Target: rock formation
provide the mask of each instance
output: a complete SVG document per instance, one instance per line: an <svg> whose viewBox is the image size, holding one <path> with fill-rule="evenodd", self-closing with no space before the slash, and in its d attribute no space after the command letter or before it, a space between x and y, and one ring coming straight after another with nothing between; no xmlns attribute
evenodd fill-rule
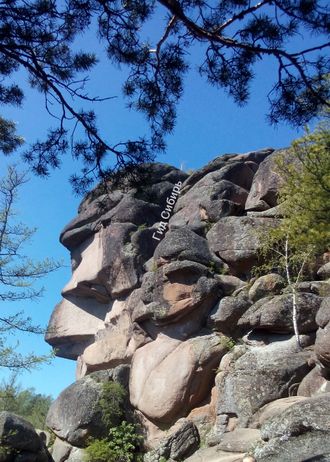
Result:
<svg viewBox="0 0 330 462"><path fill-rule="evenodd" d="M279 274L268 274L256 279L251 276L251 268L257 264L260 232L276 225L281 215L276 203L280 179L274 169L275 157L286 152L266 149L241 155L231 154L221 156L190 175L165 164L146 165L151 181L140 187L103 194L97 189L82 202L77 216L61 233L61 242L71 253L72 277L62 291L63 298L52 314L46 339L56 350L57 355L77 362L77 381L62 393L52 406L46 421L57 437L53 452L55 462L82 461L83 449L89 436L97 435L100 421L97 407L102 381L116 380L128 388L131 413L144 431L145 462L186 460L191 461L224 462L250 460L278 462L312 460L330 461L329 393L330 353L329 263L319 269L315 279L298 287L298 321L303 349L297 348L290 311L290 294L286 292L285 281ZM201 443L205 446L194 453Z"/></svg>

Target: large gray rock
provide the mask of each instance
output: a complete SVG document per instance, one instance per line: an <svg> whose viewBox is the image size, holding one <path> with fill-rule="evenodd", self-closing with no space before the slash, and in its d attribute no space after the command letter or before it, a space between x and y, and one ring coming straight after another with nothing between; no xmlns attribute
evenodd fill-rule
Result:
<svg viewBox="0 0 330 462"><path fill-rule="evenodd" d="M282 183L281 177L278 171L278 167L276 166L276 162L279 156L282 156L287 154L286 150L280 150L274 152L261 163L255 176L253 182L249 195L246 202L246 210L253 210L262 211L273 207L277 205L277 196L279 188Z"/></svg>
<svg viewBox="0 0 330 462"><path fill-rule="evenodd" d="M42 445L40 438L31 424L21 417L6 411L2 411L0 414L0 437L1 445L8 446L10 450L29 452L35 454L41 451Z"/></svg>
<svg viewBox="0 0 330 462"><path fill-rule="evenodd" d="M324 394L295 404L281 414L265 422L261 429L261 435L264 441L261 445L257 447L254 453L258 461L264 462L285 462L314 460L327 460L330 453L330 394Z"/></svg>
<svg viewBox="0 0 330 462"><path fill-rule="evenodd" d="M293 299L291 293L270 298L269 297L260 300L253 305L246 311L238 322L238 325L247 329L259 329L266 330L270 332L286 334L285 333L294 333L292 314L292 301ZM307 293L299 293L297 296L297 321L299 333L302 334L316 331L317 329L315 318L322 301L322 298L316 295Z"/></svg>
<svg viewBox="0 0 330 462"><path fill-rule="evenodd" d="M259 236L261 231L266 232L271 227L275 226L276 220L271 218L249 217L236 217L232 216L220 219L211 229L207 234L207 239L211 250L218 256L228 264L232 272L239 275L249 273L251 269L257 262L260 245L260 241Z"/></svg>
<svg viewBox="0 0 330 462"><path fill-rule="evenodd" d="M223 367L220 363L220 373L217 377L218 399L218 415L228 414L237 416L240 427L244 427L248 425L253 414L264 405L276 399L287 397L290 393L291 387L300 382L309 371L308 359L310 358L310 352L300 352L293 337L287 340L275 341L266 346L254 347L238 359L229 367Z"/></svg>
<svg viewBox="0 0 330 462"><path fill-rule="evenodd" d="M206 324L211 328L228 335L232 335L238 331L237 326L238 321L244 313L248 310L251 305L251 301L249 299L246 294L243 293L236 296L230 296L222 298L214 308L210 314Z"/></svg>
<svg viewBox="0 0 330 462"><path fill-rule="evenodd" d="M46 421L47 426L55 433L57 437L74 446L82 447L90 437L99 437L103 435L105 429L101 420L101 410L98 403L102 393L102 383L109 380L119 380L125 383L125 368L118 368L111 371L104 371L87 376L77 381L65 389L52 404L49 410Z"/></svg>
<svg viewBox="0 0 330 462"><path fill-rule="evenodd" d="M188 260L201 263L207 266L214 261L217 261L221 267L220 263L210 251L208 247L206 239L196 234L188 228L182 228L178 229L174 229L167 232L165 237L159 244L154 254L154 260L157 261L169 262L175 260Z"/></svg>
<svg viewBox="0 0 330 462"><path fill-rule="evenodd" d="M248 195L247 189L254 174L254 172L250 165L243 163L237 163L225 166L213 172L208 173L189 189L186 193L181 195L175 207L175 214L170 221L170 228L176 228L184 226L188 226L197 231L202 229L217 221L222 217L230 215L238 215L243 212L246 199ZM242 184L244 178L244 187L238 185L235 181ZM241 175L236 174L239 170Z"/></svg>

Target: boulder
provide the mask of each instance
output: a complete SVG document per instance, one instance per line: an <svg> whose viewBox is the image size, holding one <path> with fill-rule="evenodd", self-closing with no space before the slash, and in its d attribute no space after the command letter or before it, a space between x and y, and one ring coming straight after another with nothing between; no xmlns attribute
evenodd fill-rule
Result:
<svg viewBox="0 0 330 462"><path fill-rule="evenodd" d="M303 401L295 404L281 414L274 417L266 421L261 428L262 444L255 449L254 454L258 461L277 462L291 462L293 453L295 456L295 460L323 460L317 457L330 455L330 394L324 394Z"/></svg>
<svg viewBox="0 0 330 462"><path fill-rule="evenodd" d="M58 438L56 438L54 444L52 448L52 455L54 462L66 462L68 458L73 447L71 445L64 441Z"/></svg>
<svg viewBox="0 0 330 462"><path fill-rule="evenodd" d="M196 337L183 342L160 334L156 340L138 349L133 356L130 378L130 398L132 405L140 411L150 420L163 424L172 423L179 418L187 414L191 409L199 404L210 392L215 370L221 358L226 353L226 347L222 345L218 336L214 334Z"/></svg>
<svg viewBox="0 0 330 462"><path fill-rule="evenodd" d="M165 198L170 192L174 185L179 181L184 181L187 177L186 173L167 164L154 163L152 164L145 164L140 169L139 175L143 183L143 188L138 188L128 187L122 181L122 190L113 190L99 186L89 193L80 205L78 216L68 224L62 232L60 237L61 243L70 250L74 249L87 239L91 237L105 226L112 222L131 223L138 225L146 224L150 226L157 222L163 206Z"/></svg>
<svg viewBox="0 0 330 462"><path fill-rule="evenodd" d="M88 197L82 203L79 208L79 215L71 221L62 231L60 237L60 242L70 250L72 250L77 247L83 242L92 236L102 228L102 216L109 210L115 207L120 202L124 195L122 191L114 191L109 193L103 194L96 198Z"/></svg>
<svg viewBox="0 0 330 462"><path fill-rule="evenodd" d="M215 278L219 281L220 285L220 287L224 295L227 296L231 295L236 291L246 286L246 282L245 282L238 278L234 276L230 275L215 274Z"/></svg>
<svg viewBox="0 0 330 462"><path fill-rule="evenodd" d="M316 357L323 367L328 370L330 369L330 322L323 329L319 328L317 332L315 346L314 350ZM327 377L329 374L327 372Z"/></svg>
<svg viewBox="0 0 330 462"><path fill-rule="evenodd" d="M147 453L144 457L144 462L157 462L162 459L177 461L184 460L198 449L200 441L197 429L193 423L185 419L179 419L175 425L167 432L167 436L162 440L157 448Z"/></svg>
<svg viewBox="0 0 330 462"><path fill-rule="evenodd" d="M266 232L271 227L275 226L277 221L271 218L257 217L239 217L232 216L221 218L211 229L207 234L207 239L210 249L219 257L229 265L231 272L235 275L243 275L250 272L253 266L257 263L258 257L258 253L260 246L259 235L261 231Z"/></svg>
<svg viewBox="0 0 330 462"><path fill-rule="evenodd" d="M245 208L248 211L252 210L261 211L277 206L277 196L279 188L282 183L281 177L278 171L278 167L276 166L276 162L279 156L287 155L287 150L279 150L274 152L263 160L259 166L258 170L254 178L249 195L247 199Z"/></svg>
<svg viewBox="0 0 330 462"><path fill-rule="evenodd" d="M224 368L221 362L220 367L220 373L217 377L218 399L218 415L225 414L237 416L239 426L247 427L253 415L264 405L277 399L287 397L290 393L291 387L300 382L309 371L308 361L311 354L307 351L299 351L294 336L286 340L275 341L266 346L254 347L237 359L231 367Z"/></svg>
<svg viewBox="0 0 330 462"><path fill-rule="evenodd" d="M236 453L224 451L219 450L217 447L212 447L208 448L204 448L200 449L192 455L192 456L185 460L185 462L243 462L245 454L243 453Z"/></svg>
<svg viewBox="0 0 330 462"><path fill-rule="evenodd" d="M152 319L154 323L163 325L176 322L193 311L198 310L202 317L211 309L222 294L221 286L219 280L212 275L205 266L194 262L193 261L178 261L162 266L155 271L145 274L141 287L140 296L140 301L135 300L132 316L133 320L140 323L148 319Z"/></svg>
<svg viewBox="0 0 330 462"><path fill-rule="evenodd" d="M242 163L225 166L218 170L208 173L190 188L187 192L182 194L177 203L175 209L175 213L170 222L170 228L175 228L183 226L188 226L197 231L208 225L217 221L222 217L230 215L237 215L243 212L246 199L248 195L248 190L225 178L230 177L230 171L233 175L235 170L241 167L242 173L241 182L244 174L246 179L253 177L254 173L250 166ZM247 180L245 186L249 187Z"/></svg>
<svg viewBox="0 0 330 462"><path fill-rule="evenodd" d="M259 428L268 420L275 416L280 415L290 407L295 404L305 401L307 398L303 396L288 396L290 397L277 399L261 407L253 416L249 425L249 428Z"/></svg>
<svg viewBox="0 0 330 462"><path fill-rule="evenodd" d="M319 327L324 328L330 321L330 297L325 297L322 301L321 305L316 315L316 322Z"/></svg>
<svg viewBox="0 0 330 462"><path fill-rule="evenodd" d="M160 242L154 254L154 259L158 264L168 262L175 260L188 260L206 265L207 266L211 264L211 262L216 262L221 268L221 263L210 251L206 239L196 234L188 228L177 229L169 230L166 234L165 238Z"/></svg>
<svg viewBox="0 0 330 462"><path fill-rule="evenodd" d="M248 310L251 305L251 302L247 296L243 293L236 296L230 296L222 298L214 308L210 314L207 321L207 325L211 328L223 333L227 335L232 335L237 333L237 325L238 321L244 313Z"/></svg>
<svg viewBox="0 0 330 462"><path fill-rule="evenodd" d="M330 383L327 379L322 376L322 372L321 367L317 364L304 378L300 384L297 391L298 396L310 397L326 392L330 392Z"/></svg>
<svg viewBox="0 0 330 462"><path fill-rule="evenodd" d="M330 278L330 262L327 262L318 269L317 274L319 277L320 278L326 280Z"/></svg>
<svg viewBox="0 0 330 462"><path fill-rule="evenodd" d="M250 452L257 442L261 441L260 430L249 428L237 428L231 432L225 432L218 446L219 449L224 451L245 453Z"/></svg>
<svg viewBox="0 0 330 462"><path fill-rule="evenodd" d="M119 381L122 385L126 385L127 370L121 366L113 370L98 372L85 377L75 382L64 390L52 404L49 410L46 421L47 426L55 433L57 437L74 446L83 447L89 437L99 437L103 435L105 429L101 420L101 410L99 406L99 400L101 396L103 383L110 380Z"/></svg>
<svg viewBox="0 0 330 462"><path fill-rule="evenodd" d="M72 277L62 292L64 296L71 295L96 298L104 302L122 295L126 294L137 286L142 268L142 261L139 265L139 258L137 250L130 241L132 234L138 229L135 225L127 223L115 223L106 227L102 227L100 231L87 240L72 252L72 257L75 262Z"/></svg>
<svg viewBox="0 0 330 462"><path fill-rule="evenodd" d="M45 337L45 339L52 347L56 348L56 355L68 359L76 359L84 350L89 345L94 341L96 332L104 327L104 321L107 313L111 306L110 304L99 303L96 299L70 296L66 296L55 308L51 316Z"/></svg>
<svg viewBox="0 0 330 462"><path fill-rule="evenodd" d="M286 283L283 277L275 273L271 273L260 277L255 281L249 291L249 298L254 302L262 298L272 295L276 295L280 294L282 290L286 285Z"/></svg>
<svg viewBox="0 0 330 462"><path fill-rule="evenodd" d="M10 448L9 450L29 452L35 455L42 450L42 444L40 438L31 424L20 416L3 410L0 414L0 438L1 444Z"/></svg>
<svg viewBox="0 0 330 462"><path fill-rule="evenodd" d="M183 186L183 192L187 191L202 178L211 172L217 171L227 166L231 166L233 164L240 164L243 162L247 162L251 164L257 165L261 162L275 150L271 148L267 148L260 150L256 151L252 151L244 154L224 154L214 159L205 166L193 172L186 180ZM236 177L233 175L230 177L225 178L235 183L234 178ZM239 180L241 185L242 179ZM239 168L235 171L239 170Z"/></svg>
<svg viewBox="0 0 330 462"><path fill-rule="evenodd" d="M238 322L239 326L246 329L260 329L275 333L285 334L294 332L292 316L292 294L285 294L260 300L250 307L243 315ZM299 293L297 296L297 321L299 333L302 334L316 331L317 327L315 318L322 301L322 298L316 295L308 293Z"/></svg>

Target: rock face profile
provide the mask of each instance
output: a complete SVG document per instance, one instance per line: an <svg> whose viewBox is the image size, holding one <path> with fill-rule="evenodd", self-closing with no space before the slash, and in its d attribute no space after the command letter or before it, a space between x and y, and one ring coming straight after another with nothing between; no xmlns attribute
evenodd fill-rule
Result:
<svg viewBox="0 0 330 462"><path fill-rule="evenodd" d="M239 462L275 462L330 461L330 297L329 271L323 261L315 271L315 280L302 283L298 288L298 325L300 330L302 349L297 346L292 325L291 296L281 275L272 273L252 278L252 268L257 265L260 234L275 226L281 218L277 205L277 192L281 182L276 170L276 156L285 155L285 150L266 149L245 154L222 155L190 175L166 164L147 164L148 180L143 186L113 190L105 195L98 187L84 199L75 218L63 230L60 241L71 253L72 276L63 289L62 299L53 311L45 340L55 348L57 355L77 362L76 382L62 392L49 411L47 424L56 436L52 457L55 462L83 461L85 448L89 438L102 435L99 403L103 382L114 381L125 387L128 393L129 418L139 425L144 436L144 462L176 461Z"/></svg>

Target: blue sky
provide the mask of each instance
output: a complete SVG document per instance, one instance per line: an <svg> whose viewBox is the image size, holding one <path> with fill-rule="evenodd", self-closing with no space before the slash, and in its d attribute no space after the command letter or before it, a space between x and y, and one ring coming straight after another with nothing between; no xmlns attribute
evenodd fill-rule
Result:
<svg viewBox="0 0 330 462"><path fill-rule="evenodd" d="M253 85L249 104L242 108L238 107L223 92L210 87L202 80L194 69L187 75L184 97L179 107L177 125L174 132L168 139L168 146L166 155L159 156L158 160L186 170L198 168L220 154L231 152L244 152L265 147L273 147L278 148L288 146L292 140L302 133L284 125L275 128L268 125L264 116L267 110L266 95L270 88L268 82L272 80L275 70L269 61L256 67L257 78ZM70 277L70 255L58 242L59 234L64 225L74 217L81 198L74 196L67 179L78 167L68 156L63 163L61 170L55 172L47 179L36 178L31 173L29 183L23 187L17 208L22 222L38 229L32 243L27 248L27 253L36 259L46 257L64 261L66 266L43 281L46 291L44 297L37 302L3 307L14 312L22 309L38 323L46 325L54 306L61 298L60 291ZM128 111L120 91L123 80L123 73L102 59L91 75L91 80L88 86L90 93L99 96L116 96L118 97L97 105L96 109L100 125L108 137L117 141L143 134L147 131L147 124L141 115ZM56 358L51 365L21 375L19 380L24 387L34 387L38 392L57 396L61 390L74 381L75 362ZM28 89L23 109L18 110L3 107L2 114L18 122L18 130L28 143L43 135L52 122L46 114L41 96ZM43 354L50 350L41 337L31 336L18 336L23 351L35 350L38 354ZM19 152L10 158L0 157L0 167L3 174L8 163L19 162ZM91 37L80 43L81 47L90 50L99 49L99 45ZM0 369L0 380L8 376L8 371ZM27 88L22 75L19 74L23 87Z"/></svg>

